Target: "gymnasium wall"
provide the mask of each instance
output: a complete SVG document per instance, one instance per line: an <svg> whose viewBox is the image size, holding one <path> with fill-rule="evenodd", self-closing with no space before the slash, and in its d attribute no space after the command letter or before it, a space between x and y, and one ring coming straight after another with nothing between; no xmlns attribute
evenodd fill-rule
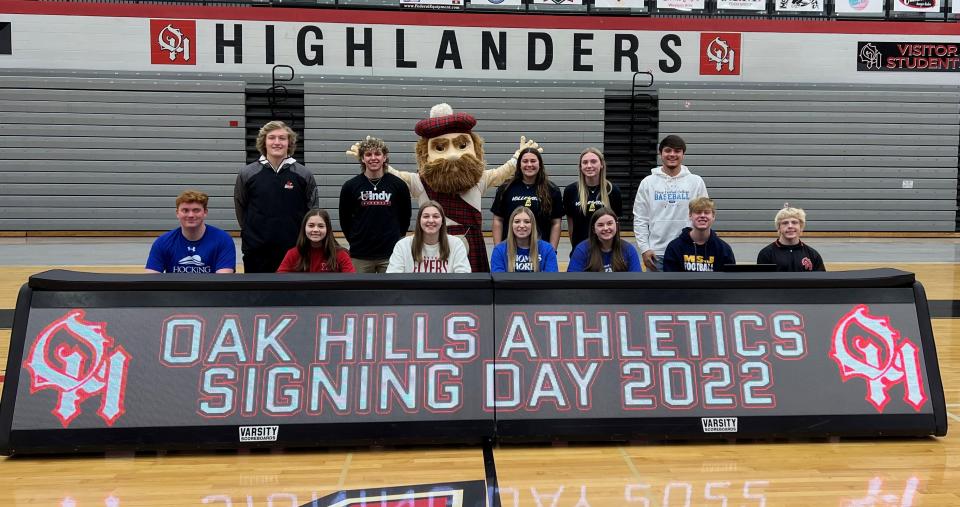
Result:
<svg viewBox="0 0 960 507"><path fill-rule="evenodd" d="M678 133L689 142L687 164L704 177L721 210L719 230L769 230L772 214L787 201L810 212L810 230L949 231L954 229L960 132L960 91L946 87L858 90L804 87L674 86L659 88L660 134ZM244 81L24 77L0 76L0 179L0 230L162 230L174 227L173 198L183 188L199 188L211 194L209 222L228 229L237 229L232 206L233 181L244 156ZM306 133L305 156L316 176L322 205L335 216L340 185L359 171L359 165L343 151L369 133L383 137L391 147L391 164L398 169L415 170L413 125L441 100L477 116L491 167L510 158L522 134L544 144L545 163L554 181L562 187L575 179L578 153L587 146L603 146L603 88L342 84L308 83L305 88ZM484 209L489 209L493 192L484 198Z"/></svg>
<svg viewBox="0 0 960 507"><path fill-rule="evenodd" d="M237 229L232 199L235 176L244 161L244 82L228 80L142 79L0 76L0 193L0 230L162 230L176 227L175 198L185 188L199 188L211 194L209 221L218 226Z"/></svg>
<svg viewBox="0 0 960 507"><path fill-rule="evenodd" d="M832 231L954 231L957 200L958 134L960 130L960 91L955 87L905 87L886 89L819 86L744 87L682 86L659 89L660 134L680 134L689 145L685 162L704 178L711 195L719 201L718 228L728 230L772 230L774 213L787 202L808 211L809 230Z"/></svg>
<svg viewBox="0 0 960 507"><path fill-rule="evenodd" d="M0 60L0 230L166 230L176 225L172 200L182 188L197 187L212 195L210 223L236 230L232 201L233 181L244 159L245 88L270 86L273 65L291 65L296 79L285 84L305 89L305 159L318 178L322 206L335 211L340 184L360 169L342 151L369 133L390 142L393 166L413 170L413 125L441 100L477 116L491 167L509 159L521 134L544 144L546 167L561 187L576 177L576 156L585 146L604 144L604 96L629 94L634 71L649 71L659 106L659 136L676 133L689 140L687 164L705 178L712 195L720 201L720 230L770 230L772 213L786 202L809 209L811 230L951 231L955 228L960 111L956 23L856 22L491 14L333 9L268 9L13 1L0 6ZM718 39L732 50L715 62Z"/></svg>

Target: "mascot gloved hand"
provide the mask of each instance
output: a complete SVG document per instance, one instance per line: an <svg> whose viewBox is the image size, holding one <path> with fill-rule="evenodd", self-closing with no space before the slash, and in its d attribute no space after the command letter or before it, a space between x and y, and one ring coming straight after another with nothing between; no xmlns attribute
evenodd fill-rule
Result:
<svg viewBox="0 0 960 507"><path fill-rule="evenodd" d="M482 231L481 197L487 189L496 187L510 179L514 173L520 151L531 146L542 152L542 148L535 141L520 137L520 146L511 159L498 168L486 170L482 138L472 131L477 122L472 115L465 113L455 113L448 104L442 103L432 107L430 117L418 122L414 130L420 138L416 145L417 172L398 171L391 167L387 170L405 181L410 189L411 197L420 204L431 199L442 204L447 217L448 233L455 235L463 235L468 243L471 268L473 272L489 272L489 266ZM345 152L357 158L357 144Z"/></svg>
<svg viewBox="0 0 960 507"><path fill-rule="evenodd" d="M538 143L532 140L527 140L525 136L520 136L519 148L515 152L512 159L515 163L519 160L520 155L523 150L530 148L536 149L538 152L542 153L543 149Z"/></svg>

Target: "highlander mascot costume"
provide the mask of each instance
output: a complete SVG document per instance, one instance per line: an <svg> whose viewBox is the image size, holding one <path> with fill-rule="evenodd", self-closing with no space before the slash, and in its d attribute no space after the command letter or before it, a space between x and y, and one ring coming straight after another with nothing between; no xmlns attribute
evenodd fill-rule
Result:
<svg viewBox="0 0 960 507"><path fill-rule="evenodd" d="M485 170L483 139L471 131L477 122L473 116L466 113L454 113L451 107L446 103L433 106L429 118L419 121L415 127L415 132L420 138L416 145L416 158L420 169L417 173L398 171L391 167L389 171L404 180L410 190L411 197L421 204L428 200L438 201L443 207L447 218L448 233L465 237L468 246L472 272L489 272L489 264L482 232L481 197L488 188L496 187L513 177L520 151L531 146L541 150L536 142L521 136L519 149L507 163L495 169ZM358 145L354 145L347 153L356 157Z"/></svg>

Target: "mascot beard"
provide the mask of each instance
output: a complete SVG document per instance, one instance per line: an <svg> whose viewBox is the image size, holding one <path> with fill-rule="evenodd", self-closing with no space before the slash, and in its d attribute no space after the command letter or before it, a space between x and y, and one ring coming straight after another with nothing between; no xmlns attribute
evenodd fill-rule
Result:
<svg viewBox="0 0 960 507"><path fill-rule="evenodd" d="M484 141L476 134L471 132L462 134L449 142L462 142L466 144L468 135L472 149L463 153L458 158L449 158L443 157L430 160L430 140L422 137L418 140L415 149L421 179L432 188L440 193L459 194L477 185L481 179L486 166L484 158Z"/></svg>
<svg viewBox="0 0 960 507"><path fill-rule="evenodd" d="M454 194L462 192L476 185L480 180L485 169L485 162L468 153L462 155L457 159L438 159L423 165L420 170L420 176L429 186L439 192Z"/></svg>

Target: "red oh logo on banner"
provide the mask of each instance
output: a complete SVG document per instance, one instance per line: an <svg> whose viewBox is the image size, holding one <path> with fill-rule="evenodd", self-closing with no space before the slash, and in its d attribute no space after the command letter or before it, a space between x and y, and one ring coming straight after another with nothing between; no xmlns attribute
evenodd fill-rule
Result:
<svg viewBox="0 0 960 507"><path fill-rule="evenodd" d="M31 394L47 388L58 392L58 400L52 412L66 428L81 412L80 405L87 399L97 394L101 395L101 402L97 413L110 427L124 412L124 402L128 364L132 358L121 345L113 348L114 339L106 335L106 324L83 321L85 314L83 310L71 310L61 318L50 324L39 333L24 365L29 371L31 382Z"/></svg>
<svg viewBox="0 0 960 507"><path fill-rule="evenodd" d="M888 316L878 317L869 314L869 308L865 305L858 305L840 319L833 331L830 355L838 364L843 382L855 377L865 378L867 391L865 399L882 413L890 398L888 390L894 385L903 383L904 392L903 399L918 412L928 399L923 387L919 358L919 348L908 338L902 338L899 331L891 327Z"/></svg>
<svg viewBox="0 0 960 507"><path fill-rule="evenodd" d="M150 32L151 64L182 65L196 65L196 22L192 20L166 20L150 19Z"/></svg>
<svg viewBox="0 0 960 507"><path fill-rule="evenodd" d="M700 44L701 51L700 64L700 75L740 75L742 55L741 48L741 33L701 33Z"/></svg>

